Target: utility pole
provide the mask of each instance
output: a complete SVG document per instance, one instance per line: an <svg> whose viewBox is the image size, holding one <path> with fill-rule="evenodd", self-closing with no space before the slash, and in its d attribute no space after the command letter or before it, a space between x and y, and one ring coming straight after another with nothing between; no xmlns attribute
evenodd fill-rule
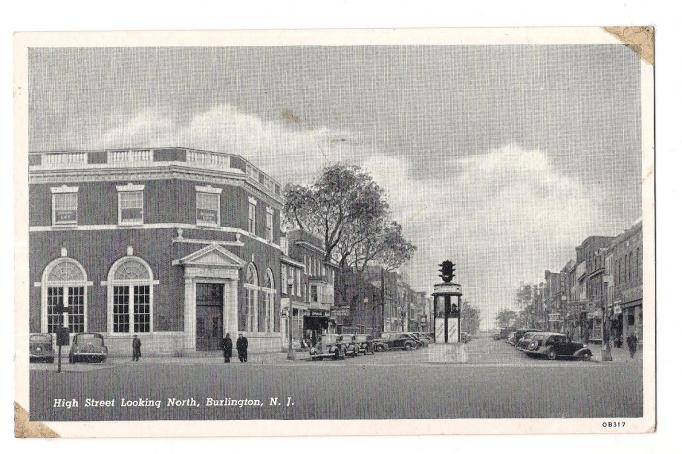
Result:
<svg viewBox="0 0 682 454"><path fill-rule="evenodd" d="M288 322L288 343L287 360L295 360L296 358L293 348L293 306L292 302L293 298L293 286L294 280L292 276L289 276L287 280L287 284L289 292L289 299Z"/></svg>

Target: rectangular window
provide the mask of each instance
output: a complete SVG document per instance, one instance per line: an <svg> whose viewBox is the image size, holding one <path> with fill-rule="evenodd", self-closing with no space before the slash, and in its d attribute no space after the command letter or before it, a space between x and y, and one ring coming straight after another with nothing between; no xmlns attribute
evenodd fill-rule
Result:
<svg viewBox="0 0 682 454"><path fill-rule="evenodd" d="M58 304L63 301L63 287L49 287L47 295L47 325L48 333L55 333L60 325L60 315L57 310Z"/></svg>
<svg viewBox="0 0 682 454"><path fill-rule="evenodd" d="M286 266L282 264L281 267L280 273L281 277L281 287L283 295L288 293L287 276L287 268Z"/></svg>
<svg viewBox="0 0 682 454"><path fill-rule="evenodd" d="M266 212L266 239L270 242L274 241L273 240L273 213L271 212Z"/></svg>
<svg viewBox="0 0 682 454"><path fill-rule="evenodd" d="M151 324L150 316L151 311L150 298L150 285L141 285L139 286L133 286L133 309L134 331L136 333L145 333L150 332Z"/></svg>
<svg viewBox="0 0 682 454"><path fill-rule="evenodd" d="M143 224L143 191L121 191L119 194L119 224Z"/></svg>
<svg viewBox="0 0 682 454"><path fill-rule="evenodd" d="M297 293L295 288L296 282L294 278L294 268L290 267L289 267L287 271L288 271L287 277L288 283L288 285L290 285L291 292L292 297L293 296Z"/></svg>
<svg viewBox="0 0 682 454"><path fill-rule="evenodd" d="M55 333L57 328L61 324L62 316L58 311L58 305L64 302L64 295L66 290L67 298L65 310L67 312L69 333L79 333L85 331L85 291L84 287L48 287L47 300L47 328L49 333Z"/></svg>
<svg viewBox="0 0 682 454"><path fill-rule="evenodd" d="M301 285L301 271L300 269L296 269L296 282L297 292L296 292L299 297L302 296Z"/></svg>
<svg viewBox="0 0 682 454"><path fill-rule="evenodd" d="M113 289L114 292L113 297L113 333L128 333L130 329L129 302L129 286L115 286Z"/></svg>
<svg viewBox="0 0 682 454"><path fill-rule="evenodd" d="M218 226L220 223L220 194L216 193L200 192L196 192L196 221L197 225L212 226Z"/></svg>
<svg viewBox="0 0 682 454"><path fill-rule="evenodd" d="M249 202L248 213L248 232L255 235L256 231L256 204L251 202Z"/></svg>
<svg viewBox="0 0 682 454"><path fill-rule="evenodd" d="M316 285L312 285L310 286L311 300L313 302L318 302L318 289Z"/></svg>
<svg viewBox="0 0 682 454"><path fill-rule="evenodd" d="M85 331L85 310L84 291L84 287L69 287L68 290L69 329L71 333L80 333Z"/></svg>
<svg viewBox="0 0 682 454"><path fill-rule="evenodd" d="M248 297L248 312L247 318L248 322L247 327L250 332L256 331L257 324L256 326L257 318L256 319L257 311L257 298L258 294L257 290L251 289L247 289Z"/></svg>
<svg viewBox="0 0 682 454"><path fill-rule="evenodd" d="M77 224L77 218L78 192L71 192L69 193L56 193L52 195L53 199L53 225L72 225Z"/></svg>

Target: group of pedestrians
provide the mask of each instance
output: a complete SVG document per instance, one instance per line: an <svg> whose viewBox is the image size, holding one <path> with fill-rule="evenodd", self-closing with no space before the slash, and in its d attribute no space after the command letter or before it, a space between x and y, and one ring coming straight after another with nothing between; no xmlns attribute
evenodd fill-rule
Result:
<svg viewBox="0 0 682 454"><path fill-rule="evenodd" d="M240 362L247 362L248 358L248 342L247 338L240 333L236 342L236 346L238 355ZM222 345L224 357L224 362L229 363L233 354L233 343L228 332L222 342Z"/></svg>
<svg viewBox="0 0 682 454"><path fill-rule="evenodd" d="M240 362L247 362L248 358L248 341L246 337L241 334L239 334L236 344L238 355ZM233 343L228 332L222 342L222 346L224 357L224 362L229 363L233 353ZM138 336L134 334L132 342L132 360L136 362L141 358L141 349L142 343Z"/></svg>

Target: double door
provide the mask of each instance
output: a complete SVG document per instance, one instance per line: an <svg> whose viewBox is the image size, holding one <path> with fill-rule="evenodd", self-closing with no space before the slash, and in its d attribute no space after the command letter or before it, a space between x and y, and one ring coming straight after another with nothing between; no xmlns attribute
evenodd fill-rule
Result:
<svg viewBox="0 0 682 454"><path fill-rule="evenodd" d="M220 350L223 337L223 315L224 293L224 284L210 283L196 283L196 351L203 351Z"/></svg>

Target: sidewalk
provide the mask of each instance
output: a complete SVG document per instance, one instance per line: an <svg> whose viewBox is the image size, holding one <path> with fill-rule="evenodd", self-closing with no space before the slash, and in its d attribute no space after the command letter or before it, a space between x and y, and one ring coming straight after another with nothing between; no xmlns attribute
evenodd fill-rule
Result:
<svg viewBox="0 0 682 454"><path fill-rule="evenodd" d="M641 344L639 347L633 359L631 359L627 348L624 344L621 348L612 347L611 350L612 359L614 363L637 362L642 362ZM593 361L602 362L602 345L594 343L589 343L588 348L592 351L593 355L592 359Z"/></svg>

